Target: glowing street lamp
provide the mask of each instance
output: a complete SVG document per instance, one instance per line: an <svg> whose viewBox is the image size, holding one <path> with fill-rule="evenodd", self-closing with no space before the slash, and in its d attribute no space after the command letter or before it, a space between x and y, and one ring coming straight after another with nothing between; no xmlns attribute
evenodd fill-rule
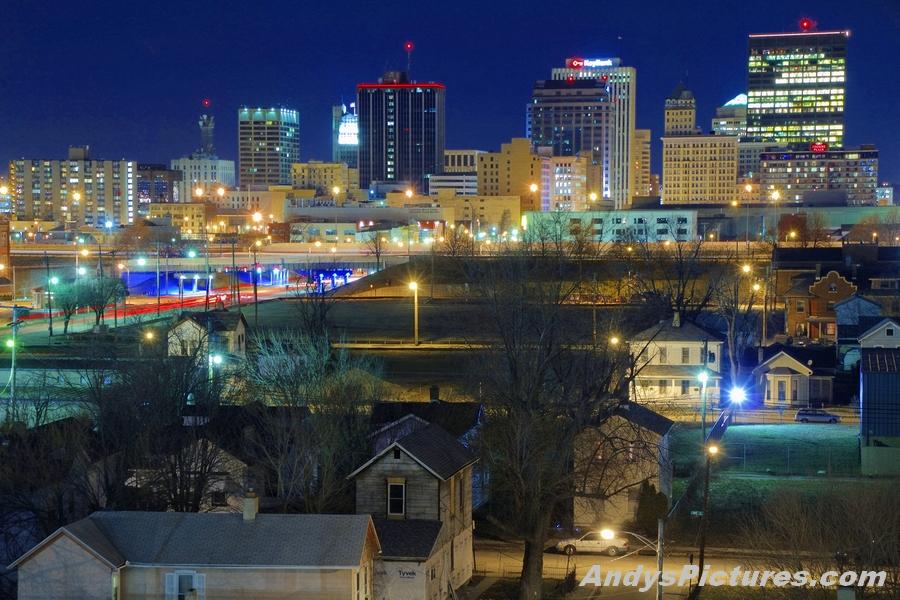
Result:
<svg viewBox="0 0 900 600"><path fill-rule="evenodd" d="M414 281L409 283L409 288L414 294L414 343L417 347L419 344L419 321L418 298L418 287L417 282Z"/></svg>
<svg viewBox="0 0 900 600"><path fill-rule="evenodd" d="M195 197L202 197L204 194L204 189L199 186L194 189L194 193Z"/></svg>
<svg viewBox="0 0 900 600"><path fill-rule="evenodd" d="M616 346L619 344L620 340L617 336L612 336L609 341L612 346Z"/></svg>
<svg viewBox="0 0 900 600"><path fill-rule="evenodd" d="M341 190L339 186L333 186L331 191L333 192L331 193L335 196L339 195ZM408 192L411 190L407 190Z"/></svg>
<svg viewBox="0 0 900 600"><path fill-rule="evenodd" d="M216 192L219 197L223 197L224 196L226 191L224 187L219 187L216 191Z"/></svg>
<svg viewBox="0 0 900 600"><path fill-rule="evenodd" d="M746 399L746 392L743 388L739 387L733 387L730 393L730 400L733 405L739 405L743 403Z"/></svg>
<svg viewBox="0 0 900 600"><path fill-rule="evenodd" d="M253 222L258 223L262 222L263 218L263 217L262 213L257 211L252 214L252 218Z"/></svg>
<svg viewBox="0 0 900 600"><path fill-rule="evenodd" d="M414 194L413 190L411 189L406 189L405 192L405 196L408 198L412 198Z"/></svg>
<svg viewBox="0 0 900 600"><path fill-rule="evenodd" d="M750 264L744 263L746 264L743 264L741 269L744 274L748 274L750 273L752 269Z"/></svg>

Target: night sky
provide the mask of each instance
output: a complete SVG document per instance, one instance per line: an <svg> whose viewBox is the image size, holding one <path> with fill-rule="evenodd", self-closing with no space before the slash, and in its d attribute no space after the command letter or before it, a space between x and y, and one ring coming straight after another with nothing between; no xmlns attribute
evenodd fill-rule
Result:
<svg viewBox="0 0 900 600"><path fill-rule="evenodd" d="M816 19L820 30L850 28L846 130L846 144L875 143L881 151L881 179L900 182L900 150L896 142L900 128L900 3L896 0L737 1L727 0L660 1L598 0L541 3L518 0L458 0L446 2L384 0L375 2L269 1L91 2L7 0L0 12L0 172L5 172L8 158L63 158L69 145L90 144L95 158L126 158L144 162L164 162L192 151L200 144L196 122L203 98L211 98L219 156L236 159L236 108L240 105L283 105L300 110L301 159L330 159L330 105L355 97L355 83L376 80L386 68L405 67L404 40L414 41L413 79L441 81L447 85L447 147L494 150L511 137L524 135L524 109L534 80L544 78L568 56L599 57L618 56L638 70L638 127L653 129L654 172L658 172L663 98L683 79L698 99L698 122L707 129L715 107L746 89L746 34L753 32L794 31L801 15Z"/></svg>

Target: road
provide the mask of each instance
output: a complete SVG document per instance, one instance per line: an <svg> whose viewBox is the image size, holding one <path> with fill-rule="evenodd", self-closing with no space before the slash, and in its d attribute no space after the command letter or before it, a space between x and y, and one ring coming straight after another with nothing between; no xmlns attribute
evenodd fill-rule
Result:
<svg viewBox="0 0 900 600"><path fill-rule="evenodd" d="M656 556L630 554L618 557L588 554L576 554L571 557L555 552L544 552L544 578L549 579L563 579L568 567L574 566L577 581L581 580L594 565L599 565L602 578L609 571L625 572L640 569L642 579L647 571L656 572ZM519 576L522 564L523 548L521 543L487 540L475 538L475 569L477 574L492 578L515 578ZM625 586L593 588L582 588L580 597L589 598L592 591L598 598L616 598L622 600L642 600L656 598L655 584L644 592ZM747 563L739 557L716 556L714 552L708 550L706 563L714 570L730 571L736 567L742 567ZM664 570L678 574L690 560L688 553L680 549L665 557ZM665 594L666 598L681 597L682 590L673 588Z"/></svg>

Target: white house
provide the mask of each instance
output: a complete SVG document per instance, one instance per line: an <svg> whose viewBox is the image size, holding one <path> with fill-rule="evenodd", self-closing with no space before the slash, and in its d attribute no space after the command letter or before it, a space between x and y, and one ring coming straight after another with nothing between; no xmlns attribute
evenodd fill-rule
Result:
<svg viewBox="0 0 900 600"><path fill-rule="evenodd" d="M807 406L815 404L830 404L833 399L833 382L837 359L833 347L796 347L777 344L764 348L764 360L753 370L753 378L766 407L787 408L793 406Z"/></svg>
<svg viewBox="0 0 900 600"><path fill-rule="evenodd" d="M706 399L709 406L716 406L719 400L722 368L722 355L723 341L718 334L681 319L677 313L671 321L662 321L633 336L628 342L636 373L631 395L631 400L642 403L667 404L681 406L700 406L702 393L701 372L707 373Z"/></svg>
<svg viewBox="0 0 900 600"><path fill-rule="evenodd" d="M241 313L224 310L213 310L208 312L184 313L168 331L167 340L168 356L203 356L207 354L207 344L210 355L219 354L225 357L244 357L246 350L247 324Z"/></svg>
<svg viewBox="0 0 900 600"><path fill-rule="evenodd" d="M887 317L860 335L858 339L860 348L900 348L900 321Z"/></svg>

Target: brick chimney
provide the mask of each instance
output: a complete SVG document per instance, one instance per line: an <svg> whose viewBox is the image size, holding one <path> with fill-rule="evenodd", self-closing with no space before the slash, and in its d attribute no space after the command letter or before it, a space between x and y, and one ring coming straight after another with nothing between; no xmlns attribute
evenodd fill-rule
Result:
<svg viewBox="0 0 900 600"><path fill-rule="evenodd" d="M676 311L673 316L672 326L675 328L680 328L681 324L681 316L680 311Z"/></svg>
<svg viewBox="0 0 900 600"><path fill-rule="evenodd" d="M257 495L252 489L245 494L243 505L243 522L250 522L254 521L257 515L259 507L259 500Z"/></svg>

